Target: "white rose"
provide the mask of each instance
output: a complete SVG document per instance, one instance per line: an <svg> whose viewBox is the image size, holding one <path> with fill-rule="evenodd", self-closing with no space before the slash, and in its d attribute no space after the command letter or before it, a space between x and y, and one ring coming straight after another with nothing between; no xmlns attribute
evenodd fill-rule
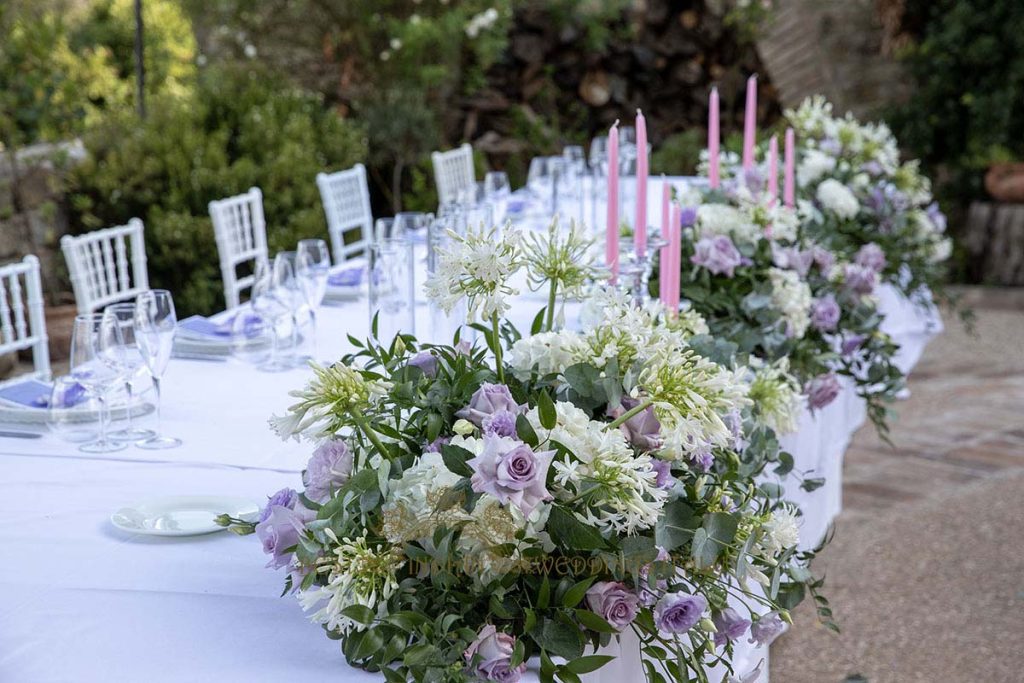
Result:
<svg viewBox="0 0 1024 683"><path fill-rule="evenodd" d="M833 212L841 219L850 219L856 217L859 211L859 204L853 193L842 183L834 179L827 179L818 186L816 194L817 200L824 208Z"/></svg>

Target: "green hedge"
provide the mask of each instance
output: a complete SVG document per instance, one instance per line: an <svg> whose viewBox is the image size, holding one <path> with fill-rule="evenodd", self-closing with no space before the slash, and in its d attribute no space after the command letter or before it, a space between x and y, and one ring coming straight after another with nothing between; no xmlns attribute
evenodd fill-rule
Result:
<svg viewBox="0 0 1024 683"><path fill-rule="evenodd" d="M326 237L326 224L315 181L317 172L344 169L365 158L366 142L362 128L326 109L319 96L298 90L267 72L247 66L209 69L201 73L195 91L185 98L161 97L151 103L147 120L141 123L129 113L113 113L84 136L89 158L71 173L69 199L74 231L83 232L125 222L136 215L145 221L150 284L174 290L180 316L211 313L224 307L216 248L206 204L258 185L263 191L270 252L291 248L302 237Z"/></svg>

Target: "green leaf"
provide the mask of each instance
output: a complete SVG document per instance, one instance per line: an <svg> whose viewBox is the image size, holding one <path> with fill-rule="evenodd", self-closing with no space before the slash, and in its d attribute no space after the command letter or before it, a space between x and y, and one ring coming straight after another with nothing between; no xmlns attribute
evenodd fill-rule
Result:
<svg viewBox="0 0 1024 683"><path fill-rule="evenodd" d="M542 427L549 430L554 428L557 423L557 415L554 404L546 392L541 391L537 398L537 404L540 422Z"/></svg>
<svg viewBox="0 0 1024 683"><path fill-rule="evenodd" d="M666 505L655 529L656 544L670 551L683 545L691 540L695 530L699 525L700 519L685 501L677 500Z"/></svg>
<svg viewBox="0 0 1024 683"><path fill-rule="evenodd" d="M565 664L564 668L576 674L585 674L596 670L615 659L615 656L603 655L590 655L578 658Z"/></svg>
<svg viewBox="0 0 1024 683"><path fill-rule="evenodd" d="M551 590L549 577L545 574L542 580L537 599L537 608L542 610L548 607L550 600L550 594Z"/></svg>
<svg viewBox="0 0 1024 683"><path fill-rule="evenodd" d="M523 413L516 416L516 428L517 434L522 441L528 445L535 448L539 443L539 439L528 419Z"/></svg>
<svg viewBox="0 0 1024 683"><path fill-rule="evenodd" d="M467 463L468 460L472 459L476 456L469 451L458 446L446 445L441 446L442 457L446 467L454 474L465 477L469 477L473 475L473 470Z"/></svg>
<svg viewBox="0 0 1024 683"><path fill-rule="evenodd" d="M562 599L562 606L569 608L575 608L583 599L587 591L599 576L595 575L577 583L567 590Z"/></svg>
<svg viewBox="0 0 1024 683"><path fill-rule="evenodd" d="M408 649L403 656L403 663L407 666L423 666L438 658L439 652L434 645L426 644L419 644Z"/></svg>
<svg viewBox="0 0 1024 683"><path fill-rule="evenodd" d="M542 649L570 660L581 656L583 651L583 644L580 631L572 626L555 620L545 619L539 631L535 630L533 636L538 642Z"/></svg>
<svg viewBox="0 0 1024 683"><path fill-rule="evenodd" d="M546 307L539 310L532 322L530 335L536 335L542 331L544 319L546 311Z"/></svg>
<svg viewBox="0 0 1024 683"><path fill-rule="evenodd" d="M575 612L575 618L586 628L601 633L608 633L610 634L619 632L614 627L601 617L592 611L587 610L577 609Z"/></svg>
<svg viewBox="0 0 1024 683"><path fill-rule="evenodd" d="M556 546L579 550L595 550L604 548L606 544L604 539L596 529L581 522L573 514L558 506L552 506L547 526L547 530Z"/></svg>
<svg viewBox="0 0 1024 683"><path fill-rule="evenodd" d="M801 488L808 492L813 492L825 484L825 478L807 478L802 481Z"/></svg>
<svg viewBox="0 0 1024 683"><path fill-rule="evenodd" d="M376 615L371 609L363 605L354 604L343 609L341 613L360 624L367 625L373 623Z"/></svg>
<svg viewBox="0 0 1024 683"><path fill-rule="evenodd" d="M364 630L364 636L358 644L352 654L352 658L356 660L361 660L370 657L384 646L384 639L380 628Z"/></svg>

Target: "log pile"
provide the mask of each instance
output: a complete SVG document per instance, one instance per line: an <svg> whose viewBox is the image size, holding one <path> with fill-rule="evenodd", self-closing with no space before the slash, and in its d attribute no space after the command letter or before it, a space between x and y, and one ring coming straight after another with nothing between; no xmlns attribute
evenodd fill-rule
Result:
<svg viewBox="0 0 1024 683"><path fill-rule="evenodd" d="M969 208L966 230L963 240L963 245L971 257L969 262L971 270L968 274L972 281L1003 285L1024 285L1024 204L973 202Z"/></svg>
<svg viewBox="0 0 1024 683"><path fill-rule="evenodd" d="M530 3L518 10L505 57L488 72L488 87L464 102L461 135L500 163L502 157L527 152L554 152L560 145L604 132L617 119L631 122L638 107L644 108L651 142L656 148L665 138L690 128L706 128L708 92L716 84L721 94L723 135L742 130L745 79L752 73L759 73L759 126L764 129L782 114L776 93L752 43L742 41L736 29L725 21L725 2L705 1L636 0L609 29L611 35L600 49L589 49L580 18L560 25L543 3ZM524 139L524 125L531 130L531 139Z"/></svg>

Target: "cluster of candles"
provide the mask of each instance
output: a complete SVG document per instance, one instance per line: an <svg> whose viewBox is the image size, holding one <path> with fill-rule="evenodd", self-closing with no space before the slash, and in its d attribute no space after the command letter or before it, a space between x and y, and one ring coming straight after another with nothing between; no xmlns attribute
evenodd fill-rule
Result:
<svg viewBox="0 0 1024 683"><path fill-rule="evenodd" d="M671 185L666 180L663 184L661 215L661 237L664 244L660 253L659 298L671 312L678 309L680 293L681 206L671 201ZM608 159L606 242L606 262L615 282L619 272L620 195L619 160L619 124L617 120L609 130L607 151ZM636 138L636 211L633 240L638 260L646 260L648 245L647 194L649 167L646 122L642 112L638 109L635 122ZM746 90L742 168L746 174L755 167L757 101L757 78L755 74L748 79ZM709 101L708 144L709 160L708 178L711 190L720 188L720 108L717 88L712 88ZM795 146L793 129L787 128L784 139L783 204L789 208L795 205ZM769 142L768 155L767 204L772 205L778 201L778 140L773 135Z"/></svg>

